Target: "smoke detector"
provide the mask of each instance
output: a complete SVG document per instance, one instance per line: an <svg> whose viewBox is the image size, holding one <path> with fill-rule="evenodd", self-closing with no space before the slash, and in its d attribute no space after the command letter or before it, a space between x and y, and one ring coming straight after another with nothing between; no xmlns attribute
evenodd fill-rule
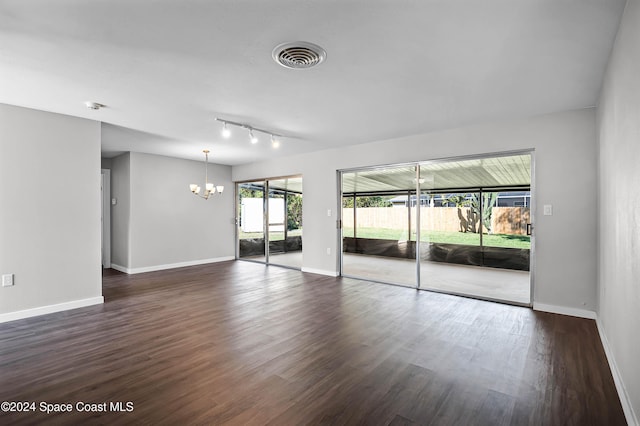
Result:
<svg viewBox="0 0 640 426"><path fill-rule="evenodd" d="M104 105L99 103L88 101L84 103L86 104L85 105L88 109L97 110L98 110L106 106Z"/></svg>
<svg viewBox="0 0 640 426"><path fill-rule="evenodd" d="M315 66L323 62L326 57L326 52L321 47L309 42L298 41L281 44L275 47L272 53L273 59L279 64L290 69L307 69Z"/></svg>

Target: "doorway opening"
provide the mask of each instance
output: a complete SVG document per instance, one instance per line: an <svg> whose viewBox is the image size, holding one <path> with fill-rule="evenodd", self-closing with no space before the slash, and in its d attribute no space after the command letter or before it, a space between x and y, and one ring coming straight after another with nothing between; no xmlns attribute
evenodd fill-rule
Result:
<svg viewBox="0 0 640 426"><path fill-rule="evenodd" d="M469 158L470 157L371 168L340 171L342 194L341 275L381 282L530 306L533 280L530 272L533 254L532 233L532 175L533 153L528 151Z"/></svg>
<svg viewBox="0 0 640 426"><path fill-rule="evenodd" d="M103 269L111 268L111 206L110 183L110 179L111 171L108 169L101 169L101 251L102 265Z"/></svg>

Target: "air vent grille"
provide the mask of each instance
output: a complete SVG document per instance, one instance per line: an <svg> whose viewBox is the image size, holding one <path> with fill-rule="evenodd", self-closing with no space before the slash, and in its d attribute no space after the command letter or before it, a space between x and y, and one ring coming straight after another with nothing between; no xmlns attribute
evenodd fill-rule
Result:
<svg viewBox="0 0 640 426"><path fill-rule="evenodd" d="M285 43L278 46L274 49L272 55L274 60L279 64L287 68L294 69L307 69L315 66L323 62L326 57L326 52L320 47L314 44L305 42L293 42L291 43Z"/></svg>

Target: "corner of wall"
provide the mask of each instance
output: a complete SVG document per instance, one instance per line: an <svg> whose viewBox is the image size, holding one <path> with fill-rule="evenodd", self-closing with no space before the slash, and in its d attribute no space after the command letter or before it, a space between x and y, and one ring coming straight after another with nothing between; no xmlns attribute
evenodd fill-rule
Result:
<svg viewBox="0 0 640 426"><path fill-rule="evenodd" d="M600 318L596 318L596 323L599 334L605 353L619 397L625 416L629 426L639 426L638 418L633 408L630 397L625 386L619 369L615 361L611 347L607 338L604 326L602 323Z"/></svg>

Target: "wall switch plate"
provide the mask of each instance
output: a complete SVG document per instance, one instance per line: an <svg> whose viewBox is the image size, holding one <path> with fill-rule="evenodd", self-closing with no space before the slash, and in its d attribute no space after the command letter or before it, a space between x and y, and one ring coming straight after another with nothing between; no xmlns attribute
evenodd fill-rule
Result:
<svg viewBox="0 0 640 426"><path fill-rule="evenodd" d="M553 215L553 212L552 205L544 205L543 209L543 213L545 216L549 216Z"/></svg>
<svg viewBox="0 0 640 426"><path fill-rule="evenodd" d="M327 216L330 217L331 217L331 209L328 209L327 212Z"/></svg>
<svg viewBox="0 0 640 426"><path fill-rule="evenodd" d="M117 204L117 200L116 198L112 198L111 203L112 205L116 205Z"/></svg>
<svg viewBox="0 0 640 426"><path fill-rule="evenodd" d="M331 255L331 248L327 248L326 251L327 255Z"/></svg>
<svg viewBox="0 0 640 426"><path fill-rule="evenodd" d="M5 287L13 286L14 284L14 275L12 274L6 274L2 275L2 286Z"/></svg>

